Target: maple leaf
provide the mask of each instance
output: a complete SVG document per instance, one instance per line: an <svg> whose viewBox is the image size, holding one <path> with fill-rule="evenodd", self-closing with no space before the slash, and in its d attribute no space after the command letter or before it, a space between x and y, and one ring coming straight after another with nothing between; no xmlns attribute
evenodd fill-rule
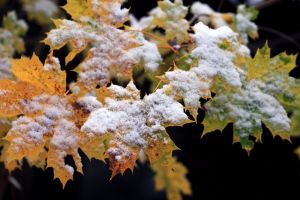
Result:
<svg viewBox="0 0 300 200"><path fill-rule="evenodd" d="M132 78L132 73L133 69L137 64L142 63L146 69L152 72L156 70L161 60L160 55L156 46L145 39L142 33L136 33L133 31L125 31L117 28L127 19L128 9L121 9L122 0L106 1L86 1L74 0L67 3L64 8L72 15L74 9L74 17L77 21L63 20L53 20L57 28L48 32L46 39L42 41L51 47L51 51L58 49L70 43L70 51L66 58L66 63L70 62L77 54L88 48L86 59L74 70L79 74L79 80L77 85L84 89L89 90L98 86L105 86L113 78L124 79L128 80ZM79 14L84 14L80 18ZM78 13L75 11L78 7ZM89 10L81 13L86 9Z"/></svg>
<svg viewBox="0 0 300 200"><path fill-rule="evenodd" d="M233 22L231 26L239 33L244 43L248 43L248 36L253 39L259 38L258 37L258 28L256 24L250 21L256 20L255 19L257 18L258 14L258 10L255 9L257 8L252 7L248 7L245 5L239 5L238 8L237 13L234 17L234 18Z"/></svg>
<svg viewBox="0 0 300 200"><path fill-rule="evenodd" d="M189 29L189 25L186 19L184 19L187 13L188 9L188 8L184 6L182 0L175 0L174 3L168 0L163 0L165 1L159 1L158 4L158 8L155 9L150 12L150 14L153 18L153 24L154 24L159 27L164 28L166 32L166 38L171 40L174 39L180 42L182 42L188 40L189 38L187 31Z"/></svg>
<svg viewBox="0 0 300 200"><path fill-rule="evenodd" d="M227 92L217 95L205 105L206 110L207 110L205 118L203 122L204 126L204 134L217 129L223 129L229 122L233 122L234 130L234 142L241 142L242 147L249 151L253 146L253 142L249 140L249 136L251 135L256 137L257 141L261 141L262 128L261 126L263 122L271 131L273 135L279 135L285 139L289 139L290 121L285 110L275 98L260 91L255 84L250 84L243 87L240 91L234 92Z"/></svg>
<svg viewBox="0 0 300 200"><path fill-rule="evenodd" d="M25 50L24 43L23 39L21 37L25 35L27 31L28 28L26 22L23 20L18 20L17 17L16 13L12 11L7 14L7 16L4 16L3 19L2 23L4 28L0 28L0 78L3 79L12 79L14 78L12 73L11 72L10 58L14 56L15 52L21 53Z"/></svg>
<svg viewBox="0 0 300 200"><path fill-rule="evenodd" d="M20 100L26 101L30 100L35 96L41 93L42 91L37 88L33 85L30 84L26 82L20 81L17 82L9 80L0 80L0 116L7 117L12 117L24 113L24 111L22 103Z"/></svg>
<svg viewBox="0 0 300 200"><path fill-rule="evenodd" d="M14 52L15 51L19 53L23 52L25 50L24 43L23 39L21 38L20 37L25 35L28 29L28 27L25 21L23 20L18 20L17 15L14 11L13 11L6 14L8 15L3 17L3 24L4 30L8 31L10 32L7 32L4 44L5 47L9 42L13 43L11 44L12 46L8 48L3 48L4 52L1 52L0 54L2 54L6 51L11 51L6 53L8 57L12 57ZM1 47L3 43L4 42L1 42ZM6 37L8 36L10 36L10 37Z"/></svg>
<svg viewBox="0 0 300 200"><path fill-rule="evenodd" d="M241 84L240 72L242 69L238 67L235 63L239 59L249 56L249 49L243 45L238 42L237 34L227 27L222 27L215 30L208 27L201 22L200 22L193 27L195 32L192 36L196 43L196 48L192 52L192 57L198 59L198 66L191 69L193 71L199 76L205 77L212 82L215 78L219 78L224 83L234 88L241 87L242 83Z"/></svg>
<svg viewBox="0 0 300 200"><path fill-rule="evenodd" d="M57 58L51 57L47 60L45 65L43 65L37 56L34 53L31 59L24 57L20 59L14 59L11 61L12 69L13 74L20 80L32 84L46 92L50 94L64 94L66 87L66 73L63 71L61 71L59 61Z"/></svg>
<svg viewBox="0 0 300 200"><path fill-rule="evenodd" d="M123 0L74 0L69 0L65 6L62 7L71 15L74 20L78 21L82 19L84 17L90 17L96 19L98 22L112 25L117 26L117 27L122 25L127 19L128 13L128 9L124 8L121 8L122 4L125 1Z"/></svg>
<svg viewBox="0 0 300 200"><path fill-rule="evenodd" d="M191 71L185 71L178 69L176 69L176 70L168 72L165 73L165 77L164 78L168 83L168 85L170 85L175 96L179 98L183 98L184 103L187 110L189 110L194 119L196 119L197 118L198 110L201 106L200 103L200 98L206 98L210 97L210 86L209 83L211 82L203 77L199 77L195 72Z"/></svg>
<svg viewBox="0 0 300 200"><path fill-rule="evenodd" d="M248 74L248 79L262 79L267 76L271 76L275 73L282 73L286 75L288 75L291 70L296 66L296 60L297 56L295 55L290 55L290 56L285 53L282 53L272 58L271 59L271 54L270 47L269 49L267 42L262 48L257 51L255 56L253 59L249 59L248 64L248 69L247 76Z"/></svg>
<svg viewBox="0 0 300 200"><path fill-rule="evenodd" d="M277 98L280 102L288 111L292 111L294 103L300 87L299 81L294 78L289 76L289 72L296 66L296 55L288 55L284 53L279 54L271 58L271 53L270 49L267 43L262 48L258 50L254 58L249 58L247 64L247 76L250 81L255 82L262 91L273 96Z"/></svg>
<svg viewBox="0 0 300 200"><path fill-rule="evenodd" d="M248 139L250 135L255 136L257 141L260 141L262 132L261 123L265 123L271 131L273 135L278 135L285 139L289 140L290 134L294 132L297 126L297 119L299 107L297 105L298 93L300 85L298 81L294 78L289 76L289 72L296 66L296 56L283 53L271 58L270 50L267 44L263 48L258 50L254 58L247 58L247 61L243 68L247 72L242 76L243 85L241 89L237 91L225 92L219 94L206 104L207 115L204 121L204 134L217 129L223 129L228 123L233 122L234 128L234 142L241 142L242 146L248 150L252 148L253 142ZM287 117L287 112L295 112L291 120Z"/></svg>
<svg viewBox="0 0 300 200"><path fill-rule="evenodd" d="M106 97L101 100L103 104L100 108L93 111L80 130L92 136L104 136L111 133L111 140L109 141L106 153L110 161L110 166L113 172L112 177L118 173L123 173L128 168L133 170L136 161L141 150L147 149L148 144L152 141L164 141L168 137L165 133L165 126L177 125L181 125L189 121L186 115L184 114L182 105L175 101L173 97L167 96L168 89L164 88L160 89L153 93L143 99L140 99L140 95L132 81L124 88L116 85L112 85L105 90Z"/></svg>
<svg viewBox="0 0 300 200"><path fill-rule="evenodd" d="M242 45L238 42L237 35L233 31L226 27L223 27L216 30L211 29L202 23L199 23L194 26L195 33L193 37L196 42L196 48L192 50L191 56L198 60L198 64L187 71L176 69L174 71L166 72L163 78L171 87L174 94L177 98L182 98L185 104L185 108L190 111L194 119L196 119L198 112L198 108L200 108L200 98L210 98L210 90L216 90L223 88L223 84L216 84L215 78L221 78L222 81L234 88L239 88L242 84L240 76L243 72L242 68L237 70L237 66L242 65L237 60L248 56L249 51L246 46Z"/></svg>
<svg viewBox="0 0 300 200"><path fill-rule="evenodd" d="M247 44L248 42L248 36L253 39L256 39L258 36L258 29L255 23L251 22L256 19L258 15L258 11L253 7L248 7L244 5L239 5L237 9L237 13L222 13L214 11L209 5L199 2L194 2L191 7L191 12L195 17L191 19L201 21L206 24L210 24L214 28L219 28L223 26L227 26L232 28L235 32L239 34L239 38L242 43Z"/></svg>
<svg viewBox="0 0 300 200"><path fill-rule="evenodd" d="M164 0L162 1L158 1L158 7L151 10L149 14L151 16L141 18L139 23L141 28L145 30L153 30L156 26L164 29L166 33L165 34L166 39L170 40L174 40L180 43L184 42L189 41L190 37L188 33L189 25L188 21L185 18L188 12L188 8L184 6L182 0L176 0L173 2L169 0Z"/></svg>
<svg viewBox="0 0 300 200"><path fill-rule="evenodd" d="M81 17L86 16L90 16L90 18L93 14L92 9L91 1L87 0L68 0L66 5L63 6L64 10L66 10L68 14L69 14L73 17L71 18L77 21L80 20Z"/></svg>
<svg viewBox="0 0 300 200"><path fill-rule="evenodd" d="M274 96L282 105L287 111L293 113L291 119L291 134L293 135L297 132L296 130L299 122L298 115L300 107L299 106L299 94L300 84L299 80L289 76L289 72L296 66L297 55L288 55L285 53L281 53L271 58L271 53L270 49L267 43L262 48L258 50L254 58L248 60L248 71L247 76L252 82L256 82L256 84L261 90L267 94Z"/></svg>
<svg viewBox="0 0 300 200"><path fill-rule="evenodd" d="M66 60L68 62L78 53L87 47L87 43L93 46L89 49L88 54L84 61L79 65L78 69L76 69L79 74L79 83L88 88L93 88L98 85L103 86L108 83L113 76L130 79L132 74L132 70L137 63L133 56L128 51L132 48L137 47L138 43L132 36L130 33L118 29L111 25L103 24L100 26L91 22L86 25L67 20L62 20L57 23L59 27L58 29L51 30L44 41L47 44L51 47L51 51L59 48L71 41L72 49Z"/></svg>
<svg viewBox="0 0 300 200"><path fill-rule="evenodd" d="M168 199L173 200L180 200L182 199L181 194L182 193L186 195L191 195L192 191L191 193L190 185L188 181L185 177L187 170L182 164L178 162L173 158L166 165L164 164L156 164L151 166L151 167L154 171L156 174L154 179L155 181L156 190L160 191L161 190L166 190L167 196Z"/></svg>
<svg viewBox="0 0 300 200"><path fill-rule="evenodd" d="M81 166L80 157L77 152L79 140L78 129L75 124L73 118L75 118L72 111L72 107L66 98L44 94L36 96L30 101L23 103L24 109L24 116L18 118L17 120L13 121L12 128L4 138L9 144L5 151L5 162L9 166L11 162L20 161L25 157L31 165L35 165L40 159L40 155L46 153L47 167L53 167L54 171L54 177L60 179L64 186L67 181L72 178L74 169L72 167L65 164L64 159L68 154L73 156L78 171L81 171Z"/></svg>
<svg viewBox="0 0 300 200"><path fill-rule="evenodd" d="M175 158L172 157L172 151L179 149L175 145L170 139L166 136L165 141L157 141L150 143L147 149L145 149L145 153L149 160L152 170L156 173L154 178L156 190L160 191L161 190L166 190L167 195L168 199L181 200L181 193L187 195L191 195L191 191L189 181L185 178L187 170L181 163L177 162Z"/></svg>
<svg viewBox="0 0 300 200"><path fill-rule="evenodd" d="M21 0L22 4L23 4L23 8L26 12L27 15L29 19L45 25L49 23L51 18L55 17L59 10L56 2L55 1L47 0Z"/></svg>
<svg viewBox="0 0 300 200"><path fill-rule="evenodd" d="M74 171L73 167L65 164L64 160L67 155L72 155L76 165L77 171L82 172L82 166L79 155L77 151L81 143L80 137L84 137L80 133L79 127L83 124L80 117L87 118L88 112L80 116L78 111L78 104L75 104L73 95L65 96L65 73L60 70L60 66L57 59L53 57L48 58L44 67L37 56L33 55L32 59L22 57L20 60L13 60L13 71L19 81L0 80L0 86L2 93L1 98L1 114L5 116L15 116L21 114L23 115L12 122L12 127L3 139L5 141L4 150L1 159L10 171L20 166L22 159L25 157L30 164L40 167L53 167L54 171L54 177L59 178L64 186L68 180L72 178ZM24 69L24 74L19 71Z"/></svg>

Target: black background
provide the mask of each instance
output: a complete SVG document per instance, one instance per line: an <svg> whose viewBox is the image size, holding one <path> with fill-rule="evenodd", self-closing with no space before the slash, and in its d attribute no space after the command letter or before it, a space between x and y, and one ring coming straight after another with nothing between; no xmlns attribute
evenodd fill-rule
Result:
<svg viewBox="0 0 300 200"><path fill-rule="evenodd" d="M189 170L187 177L191 183L193 192L193 197L184 197L184 199L200 199L204 200L219 199L240 199L244 200L251 199L282 199L291 200L300 198L300 161L294 153L294 149L300 145L300 139L292 138L293 144L271 135L265 127L262 139L263 144L256 144L249 157L239 144L232 144L232 124L228 125L222 132L216 131L207 135L200 139L203 129L201 122L203 114L200 110L200 115L198 119L198 124L189 124L182 127L168 127L168 132L175 142L183 151L173 152L178 158ZM118 175L109 182L111 173L107 165L102 162L93 159L89 161L83 154L84 176L75 172L74 181L69 181L63 191L59 180L53 180L53 169L42 170L24 165L23 169L14 171L12 175L22 186L21 190L16 189L8 179L8 175L2 163L0 167L0 199L28 200L43 199L74 199L78 200L101 199L119 200L124 199L140 200L145 199L166 199L165 193L154 191L153 174L147 164L138 164L133 174L128 171L122 176ZM285 51L289 53L298 53L300 40L300 1L284 0L260 9L260 14L256 22L260 28L260 39L250 42L249 46L253 53L268 40L273 54ZM26 55L30 56L34 50L41 58L45 58L48 48L35 42L44 39L46 31L50 31L48 27L41 26L30 20L30 28L26 40ZM143 16L156 5L156 0L131 0L126 4L137 17ZM224 12L235 12L236 6L228 1L212 0L201 1L207 3L217 10ZM26 18L26 15L22 12L18 1L14 0L7 2L5 6L0 9L2 17L9 10L16 9L20 17ZM299 66L290 73L295 77L300 77ZM185 5L190 5L193 1L184 1ZM66 158L68 163L73 164L72 159ZM60 5L64 5L65 1L60 1Z"/></svg>

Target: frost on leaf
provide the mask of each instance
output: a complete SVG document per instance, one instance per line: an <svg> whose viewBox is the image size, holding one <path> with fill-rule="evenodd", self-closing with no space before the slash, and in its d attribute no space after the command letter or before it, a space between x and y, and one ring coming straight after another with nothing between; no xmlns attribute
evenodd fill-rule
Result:
<svg viewBox="0 0 300 200"><path fill-rule="evenodd" d="M3 35L1 35L2 39L6 41L1 41L1 46L3 51L1 51L0 55L4 53L7 57L12 57L15 51L19 53L23 52L25 50L24 43L23 39L19 37L24 36L28 29L28 27L25 21L23 20L19 20L15 12L9 12L3 19L2 24L3 22L3 28L4 29L0 28L0 34L3 30Z"/></svg>
<svg viewBox="0 0 300 200"><path fill-rule="evenodd" d="M13 57L16 52L21 53L25 50L23 38L22 40L21 36L24 36L27 31L28 28L26 23L22 20L18 20L15 12L10 12L7 14L8 15L3 17L3 22L2 20L3 28L0 28L0 78L3 79L12 79L13 77L11 71L10 58Z"/></svg>
<svg viewBox="0 0 300 200"><path fill-rule="evenodd" d="M188 8L184 6L182 0L175 0L174 3L169 0L165 0L161 1L158 1L158 6L149 12L150 16L141 18L139 23L141 28L145 30L150 30L156 27L163 28L165 31L166 39L170 40L174 40L180 43L188 41L190 38L189 33L188 35L189 24L185 17L188 11Z"/></svg>
<svg viewBox="0 0 300 200"><path fill-rule="evenodd" d="M10 116L22 115L13 121L11 129L3 139L5 142L3 153L1 159L10 171L20 166L22 159L26 158L30 164L40 167L53 167L54 171L54 176L59 178L64 185L68 180L72 178L74 170L72 167L65 164L64 159L67 155L72 155L75 161L77 171L81 171L81 162L77 150L80 146L79 142L84 140L80 140L79 127L81 126L80 117L85 117L86 114L78 115L72 96L65 96L65 75L61 70L57 59L53 57L49 57L45 65L41 64L37 56L33 55L32 59L24 58L13 61L13 71L18 80L17 81L3 80L0 81L1 93L1 115Z"/></svg>
<svg viewBox="0 0 300 200"><path fill-rule="evenodd" d="M118 173L122 173L128 168L133 169L136 160L140 151L148 148L150 143L157 141L163 141L167 142L168 136L165 130L165 126L177 125L181 125L189 121L183 110L182 105L177 102L171 97L166 94L166 88L160 89L141 100L139 92L134 85L132 81L125 88L115 85L108 86L106 93L110 95L102 100L103 106L96 110L94 110L80 130L92 136L104 136L108 134L112 134L106 153L109 158L111 168L113 172L113 176Z"/></svg>
<svg viewBox="0 0 300 200"><path fill-rule="evenodd" d="M189 182L186 178L187 170L181 163L177 162L175 158L172 157L172 152L178 148L174 144L169 138L164 141L157 141L150 143L147 149L145 149L145 153L149 160L152 170L156 173L154 178L156 190L160 191L161 190L166 190L167 198L170 199L181 200L181 193L187 195L191 195L191 190Z"/></svg>
<svg viewBox="0 0 300 200"><path fill-rule="evenodd" d="M246 44L248 43L248 36L253 39L256 39L258 36L258 29L255 23L251 22L257 18L258 12L255 8L244 6L246 5L239 5L238 7L237 14L231 13L222 13L214 11L209 5L199 2L194 2L191 7L191 13L195 16L192 18L207 24L211 24L215 28L219 28L223 26L227 26L232 28L235 32L239 34L241 41Z"/></svg>
<svg viewBox="0 0 300 200"><path fill-rule="evenodd" d="M247 67L248 71L247 75L249 79L253 82L265 93L273 96L283 105L287 112L292 112L291 122L292 126L291 131L292 134L296 134L296 130L299 122L299 96L300 82L293 77L289 76L289 72L296 66L297 55L288 55L285 53L281 53L271 58L271 53L270 49L267 44L264 47L258 50L254 58L249 59Z"/></svg>
<svg viewBox="0 0 300 200"><path fill-rule="evenodd" d="M103 23L112 25L117 26L122 25L127 19L128 11L129 10L125 8L121 8L122 3L124 3L124 0L83 0L68 0L67 4L63 7L72 17L73 19L77 21L81 20L81 18L86 17L91 17L95 19L100 23Z"/></svg>
<svg viewBox="0 0 300 200"><path fill-rule="evenodd" d="M251 21L255 20L257 18L258 12L255 8L248 7L244 5L239 5L238 8L237 13L235 16L233 26L240 35L243 41L247 44L248 42L248 36L250 36L250 38L255 39L258 37L258 28L256 24Z"/></svg>
<svg viewBox="0 0 300 200"><path fill-rule="evenodd" d="M201 107L200 102L200 98L206 98L210 97L210 89L209 80L205 79L204 77L198 76L195 72L191 71L185 71L177 69L176 70L168 72L166 72L165 77L165 78L168 82L169 86L170 85L175 96L180 99L182 98L184 102L185 106L185 109L189 110L195 120L198 113L198 109Z"/></svg>
<svg viewBox="0 0 300 200"><path fill-rule="evenodd" d="M214 28L218 28L222 26L228 26L228 20L232 20L232 15L228 13L223 14L215 11L207 4L199 2L194 2L191 7L191 12L194 16L194 19L196 19L206 24L207 24L211 23Z"/></svg>
<svg viewBox="0 0 300 200"><path fill-rule="evenodd" d="M255 84L250 84L245 86L238 92L228 92L221 94L219 94L206 104L205 105L207 112L203 122L204 126L204 134L218 129L223 129L228 123L233 122L234 130L234 142L241 142L243 148L251 149L253 145L253 142L249 140L249 136L255 136L258 142L261 138L262 128L262 122L269 128L273 135L278 135L286 139L289 139L290 121L285 110L275 98L260 91Z"/></svg>
<svg viewBox="0 0 300 200"><path fill-rule="evenodd" d="M158 69L159 65L162 61L162 58L156 44L149 41L145 39L142 33L143 32L137 32L134 37L135 37L140 46L133 48L128 51L128 54L138 63L143 66L147 71L154 72Z"/></svg>
<svg viewBox="0 0 300 200"><path fill-rule="evenodd" d="M271 53L270 49L267 44L264 47L258 50L254 58L250 58L247 63L247 75L248 79L257 84L262 91L275 97L290 111L293 111L289 107L295 104L300 86L299 80L289 76L290 71L296 66L297 55L288 55L284 53L279 54L271 58Z"/></svg>
<svg viewBox="0 0 300 200"><path fill-rule="evenodd" d="M78 171L81 171L81 164L80 157L77 151L79 144L79 130L73 121L74 116L73 115L72 108L68 101L62 97L56 96L51 96L46 94L42 94L35 97L30 101L22 101L24 109L24 115L13 122L12 127L4 139L9 142L8 146L5 149L5 156L4 160L7 165L11 165L12 162L22 161L23 158L26 158L30 164L38 166L38 164L41 160L40 156L46 153L44 164L39 167L44 168L46 163L47 167L53 167L55 178L59 178L63 185L70 179L72 179L74 170L71 166L65 164L64 159L67 155L72 155L74 159Z"/></svg>
<svg viewBox="0 0 300 200"><path fill-rule="evenodd" d="M24 6L24 9L28 15L28 17L30 20L34 20L41 24L45 24L49 23L50 19L54 17L57 12L58 14L58 7L55 2L54 2L50 0L21 0Z"/></svg>
<svg viewBox="0 0 300 200"><path fill-rule="evenodd" d="M212 84L215 78L219 78L226 84L232 87L240 87L242 86L239 69L235 62L243 57L249 57L249 51L247 47L239 43L236 33L229 28L224 26L215 30L208 27L201 22L200 22L193 27L195 32L192 36L196 43L196 48L192 52L192 57L198 59L198 66L191 69L193 71L197 74L197 76L204 77L210 80L211 84Z"/></svg>
<svg viewBox="0 0 300 200"><path fill-rule="evenodd" d="M130 33L130 31L126 31L116 28L123 23L125 19L123 15L127 15L127 11L121 8L122 1L89 1L85 2L71 1L66 6L68 11L72 16L72 9L75 9L78 3L83 4L93 10L89 15L84 15L76 22L68 20L56 20L54 21L58 29L51 30L48 34L44 42L50 46L51 50L58 49L67 44L71 44L71 53L66 57L66 62L70 61L80 52L89 46L87 57L85 59L76 70L79 75L79 84L90 89L99 86L104 86L114 77L130 80L133 68L142 60L145 64L145 68L152 71L156 69L161 58L155 46L146 41L140 34L135 35ZM149 54L145 54L151 50L156 50Z"/></svg>

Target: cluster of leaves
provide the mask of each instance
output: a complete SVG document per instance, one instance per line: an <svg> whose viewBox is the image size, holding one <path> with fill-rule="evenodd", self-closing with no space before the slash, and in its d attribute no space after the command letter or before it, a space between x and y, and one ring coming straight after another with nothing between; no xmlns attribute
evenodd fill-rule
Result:
<svg viewBox="0 0 300 200"><path fill-rule="evenodd" d="M128 9L121 7L124 0L69 0L63 8L71 15L72 20L60 19L53 20L56 28L49 32L43 42L50 46L50 52L44 64L35 54L31 58L11 59L13 78L0 81L0 115L12 121L11 128L2 139L3 148L1 158L10 172L22 165L22 159L26 158L29 164L43 168L51 166L54 170L54 176L60 180L64 186L68 180L72 179L75 169L64 162L65 157L70 154L74 159L77 171L82 173L82 165L78 149L82 150L90 159L108 160L113 177L119 173L123 174L127 169L133 170L138 159L148 161L155 174L155 183L158 190L165 189L169 199L181 199L181 193L191 195L190 184L185 177L188 170L172 156L172 152L178 149L166 132L167 126L179 126L196 121L199 108L205 109L204 134L218 129L222 129L230 122L234 123L234 141L239 142L247 150L251 150L253 143L249 137L254 136L259 143L262 132L262 122L276 135L288 140L291 135L299 134L300 119L299 81L289 76L289 72L295 67L296 56L283 53L271 58L270 49L266 44L252 59L249 49L245 45L250 37L257 37L256 27L251 21L257 14L245 6L239 7L238 14L216 12L204 4L197 3L193 5L191 11L194 16L192 22L187 21L188 8L184 6L181 0L164 0L158 2L158 7L149 12L149 16L138 20L128 14ZM83 52L85 58L74 70L78 75L78 79L67 86L67 72L63 71L59 59L53 56L53 51L68 45L70 52L65 58L65 64L69 63L79 54ZM138 80L134 74L137 68L141 68L153 80L158 77L158 81L152 81L155 86L150 94L142 96L136 86ZM200 98L208 99L207 103L201 105ZM131 26L123 25L130 18ZM114 78L118 84L112 84ZM191 113L190 118L185 111ZM196 25L190 25L196 20ZM209 23L213 28L207 27Z"/></svg>
<svg viewBox="0 0 300 200"><path fill-rule="evenodd" d="M13 74L11 73L10 64L10 60L14 55L16 53L21 53L25 50L24 43L22 36L26 35L27 29L27 24L22 20L18 20L15 12L9 12L3 19L2 23L3 27L0 30L0 79L9 79L13 78ZM1 137L6 134L10 127L10 119L0 117L0 133Z"/></svg>

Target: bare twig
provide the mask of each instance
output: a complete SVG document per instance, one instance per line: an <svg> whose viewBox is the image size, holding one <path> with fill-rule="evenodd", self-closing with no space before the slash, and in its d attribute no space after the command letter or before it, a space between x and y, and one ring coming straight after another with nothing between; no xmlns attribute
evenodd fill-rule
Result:
<svg viewBox="0 0 300 200"><path fill-rule="evenodd" d="M296 47L297 47L298 50L300 50L300 46L298 42L293 38L286 34L274 29L267 27L258 25L258 28L263 31L269 32L279 36L287 41L291 43Z"/></svg>

